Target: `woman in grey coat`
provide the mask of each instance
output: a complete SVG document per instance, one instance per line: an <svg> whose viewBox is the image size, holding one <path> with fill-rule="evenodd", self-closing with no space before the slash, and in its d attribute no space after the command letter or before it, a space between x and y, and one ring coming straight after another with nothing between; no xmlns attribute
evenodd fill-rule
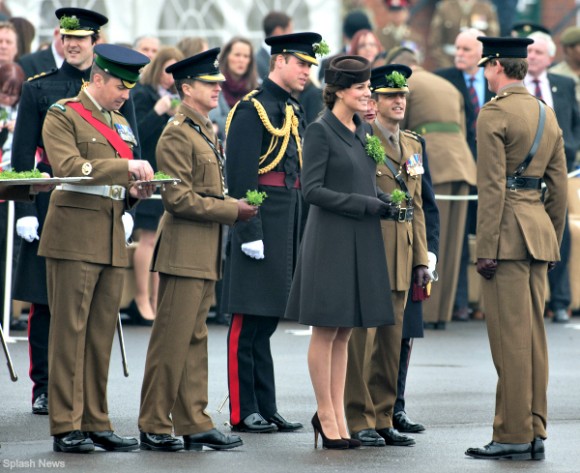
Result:
<svg viewBox="0 0 580 473"><path fill-rule="evenodd" d="M361 443L350 439L344 418L343 400L347 359L347 347L352 327L373 327L393 323L393 312L384 246L380 229L380 216L389 211L388 196L377 190L375 179L376 162L364 151L371 128L357 117L357 112L365 112L371 94L369 89L370 63L360 56L342 56L332 60L325 76L324 100L327 107L322 116L307 128L304 143L304 165L301 178L304 199L311 204L285 316L314 327L308 354L309 369L318 407L312 422L315 432L315 447L320 432L326 448L352 448Z"/></svg>

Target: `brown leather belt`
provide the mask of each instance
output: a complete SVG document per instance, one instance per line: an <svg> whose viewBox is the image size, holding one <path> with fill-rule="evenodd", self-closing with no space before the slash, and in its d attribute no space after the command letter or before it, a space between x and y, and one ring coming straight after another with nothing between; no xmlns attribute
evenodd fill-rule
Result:
<svg viewBox="0 0 580 473"><path fill-rule="evenodd" d="M283 172L277 172L272 171L258 176L258 183L263 186L280 187L286 187L285 180L286 174ZM293 186L294 189L300 189L300 179L296 177L296 180Z"/></svg>

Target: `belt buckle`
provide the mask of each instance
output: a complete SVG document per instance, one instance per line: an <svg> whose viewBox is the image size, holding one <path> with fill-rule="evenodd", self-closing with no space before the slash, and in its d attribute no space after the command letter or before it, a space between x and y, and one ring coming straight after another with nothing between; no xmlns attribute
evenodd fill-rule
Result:
<svg viewBox="0 0 580 473"><path fill-rule="evenodd" d="M400 207L398 213L398 222L402 222L406 221L407 215L407 208L404 208Z"/></svg>
<svg viewBox="0 0 580 473"><path fill-rule="evenodd" d="M115 200L120 200L121 190L120 186L111 186L109 193L109 197Z"/></svg>
<svg viewBox="0 0 580 473"><path fill-rule="evenodd" d="M514 192L518 192L517 191L519 187L520 181L521 178L518 176L513 176L512 179L512 183L510 187L510 191Z"/></svg>

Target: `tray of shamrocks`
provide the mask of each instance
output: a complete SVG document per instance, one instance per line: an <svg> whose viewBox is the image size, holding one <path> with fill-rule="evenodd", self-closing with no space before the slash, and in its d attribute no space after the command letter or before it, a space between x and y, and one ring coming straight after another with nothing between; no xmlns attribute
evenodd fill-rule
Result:
<svg viewBox="0 0 580 473"><path fill-rule="evenodd" d="M18 185L56 185L64 183L74 184L92 180L92 177L47 177L37 169L34 170L17 172L11 170L7 170L0 172L0 185L7 185L11 186Z"/></svg>

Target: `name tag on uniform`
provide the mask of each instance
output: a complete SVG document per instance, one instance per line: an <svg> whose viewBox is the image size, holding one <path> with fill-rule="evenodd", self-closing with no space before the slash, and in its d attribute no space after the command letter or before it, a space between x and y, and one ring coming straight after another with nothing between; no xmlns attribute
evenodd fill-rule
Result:
<svg viewBox="0 0 580 473"><path fill-rule="evenodd" d="M414 154L407 159L405 164L407 172L411 177L416 177L425 173L422 160L422 154Z"/></svg>
<svg viewBox="0 0 580 473"><path fill-rule="evenodd" d="M137 143L134 135L129 125L125 125L117 123L116 122L115 127L115 128L118 134L124 141L129 142L135 145L137 145Z"/></svg>

